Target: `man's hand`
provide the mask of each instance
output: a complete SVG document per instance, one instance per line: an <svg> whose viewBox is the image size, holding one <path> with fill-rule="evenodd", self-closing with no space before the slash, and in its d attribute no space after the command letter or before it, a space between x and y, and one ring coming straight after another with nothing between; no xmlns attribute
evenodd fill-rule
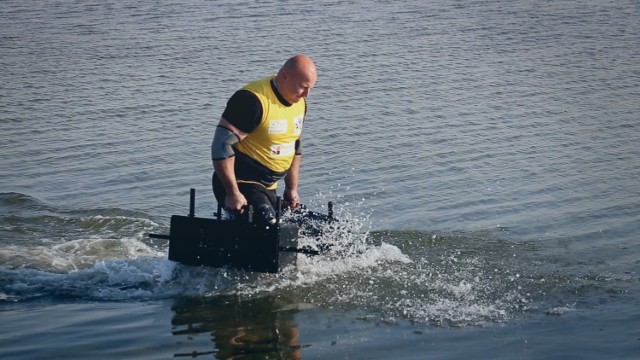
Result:
<svg viewBox="0 0 640 360"><path fill-rule="evenodd" d="M290 189L286 188L283 195L286 206L293 210L294 209L300 205L300 199L297 190Z"/></svg>
<svg viewBox="0 0 640 360"><path fill-rule="evenodd" d="M235 213L240 214L244 211L243 207L247 205L247 200L241 192L235 193L227 194L225 198L225 209L231 212Z"/></svg>

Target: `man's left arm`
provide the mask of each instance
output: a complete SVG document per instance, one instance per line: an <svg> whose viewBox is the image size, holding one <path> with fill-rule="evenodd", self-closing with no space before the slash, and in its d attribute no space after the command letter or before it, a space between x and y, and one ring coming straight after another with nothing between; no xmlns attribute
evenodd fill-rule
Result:
<svg viewBox="0 0 640 360"><path fill-rule="evenodd" d="M284 199L287 205L292 209L296 208L300 204L300 200L298 192L298 186L299 172L301 160L302 155L296 154L293 160L290 168L285 177L285 184Z"/></svg>

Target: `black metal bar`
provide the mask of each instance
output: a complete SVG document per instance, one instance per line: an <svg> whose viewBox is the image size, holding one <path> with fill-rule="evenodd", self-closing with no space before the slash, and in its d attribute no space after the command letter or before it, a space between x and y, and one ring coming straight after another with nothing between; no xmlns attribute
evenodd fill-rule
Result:
<svg viewBox="0 0 640 360"><path fill-rule="evenodd" d="M148 236L149 238L162 239L169 240L170 238L170 236L168 235L159 234L155 234L149 233Z"/></svg>
<svg viewBox="0 0 640 360"><path fill-rule="evenodd" d="M247 210L246 208L247 215L246 213L247 218L247 222L249 223L253 223L253 217L254 215L253 210L253 206L251 205L246 206Z"/></svg>
<svg viewBox="0 0 640 360"><path fill-rule="evenodd" d="M280 219L282 208L282 202L280 197L277 197L276 200L276 224L280 224Z"/></svg>
<svg viewBox="0 0 640 360"><path fill-rule="evenodd" d="M330 200L328 203L328 216L331 221L333 218L333 204Z"/></svg>
<svg viewBox="0 0 640 360"><path fill-rule="evenodd" d="M189 217L194 217L195 215L195 190L196 189L192 188L190 190L190 202L189 213Z"/></svg>

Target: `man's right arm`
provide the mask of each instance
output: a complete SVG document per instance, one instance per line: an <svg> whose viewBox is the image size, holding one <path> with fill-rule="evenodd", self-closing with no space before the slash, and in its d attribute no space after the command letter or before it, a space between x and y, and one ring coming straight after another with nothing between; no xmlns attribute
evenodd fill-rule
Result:
<svg viewBox="0 0 640 360"><path fill-rule="evenodd" d="M216 173L225 188L226 194L224 207L229 211L241 213L243 205L244 206L248 204L246 199L239 190L236 180L234 168L235 164L235 158L232 154L231 156L218 156L213 161L213 166ZM231 132L237 136L238 142L245 138L247 134L239 130L225 119L221 118L216 132L226 133ZM225 145L219 143L219 146L224 147Z"/></svg>
<svg viewBox="0 0 640 360"><path fill-rule="evenodd" d="M233 149L233 145L242 140L257 127L262 117L262 106L256 95L246 90L239 90L230 98L217 127L212 146L212 154L213 166L217 175L220 179L226 191L225 208L231 211L238 212L242 212L242 207L247 204L246 199L239 190L236 180L235 171L235 154Z"/></svg>

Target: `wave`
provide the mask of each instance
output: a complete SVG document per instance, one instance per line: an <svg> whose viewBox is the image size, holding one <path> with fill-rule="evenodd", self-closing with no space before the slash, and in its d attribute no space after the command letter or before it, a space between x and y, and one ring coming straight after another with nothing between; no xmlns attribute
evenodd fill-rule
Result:
<svg viewBox="0 0 640 360"><path fill-rule="evenodd" d="M286 268L277 274L258 274L229 269L184 266L167 260L167 241L147 239L146 232L166 233L166 225L159 225L146 214L116 209L62 210L21 194L3 194L0 221L3 240L0 250L0 303L15 303L49 299L53 301L83 300L96 301L132 301L189 297L206 298L230 295L251 298L267 296L292 298L295 302L336 309L365 311L375 318L392 323L402 319L441 326L478 326L509 321L531 312L556 315L570 310L576 302L576 293L614 287L627 280L594 274L571 274L557 258L541 254L539 244L508 241L508 228L472 233L431 233L420 231L371 231L367 217L359 214L340 213L340 225L326 230L321 241L331 245L329 253L319 256L298 256L297 266ZM313 246L316 239L301 237L301 245Z"/></svg>

